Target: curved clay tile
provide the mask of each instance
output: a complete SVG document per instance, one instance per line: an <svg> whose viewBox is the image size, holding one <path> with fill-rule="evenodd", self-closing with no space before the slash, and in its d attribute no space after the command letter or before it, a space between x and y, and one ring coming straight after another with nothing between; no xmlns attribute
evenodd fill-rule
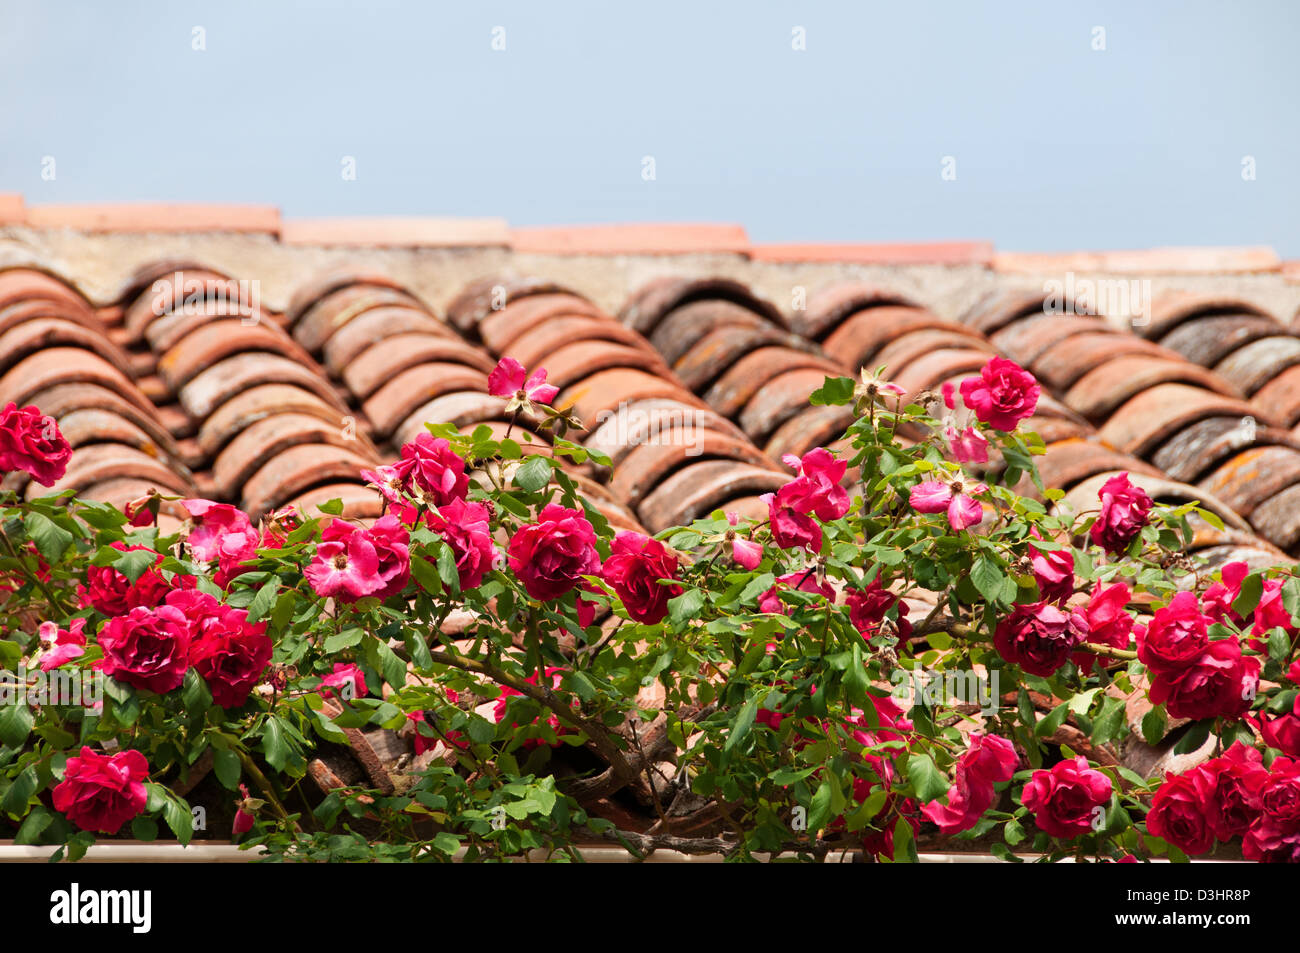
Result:
<svg viewBox="0 0 1300 953"><path fill-rule="evenodd" d="M746 404L737 417L737 421L746 434L755 441L764 442L784 423L807 408L809 395L824 384L825 374L821 369L797 368L777 375L769 380Z"/></svg>
<svg viewBox="0 0 1300 953"><path fill-rule="evenodd" d="M366 400L395 375L421 364L429 363L446 364L461 364L487 375L493 370L495 363L482 351L457 338L419 333L400 333L384 339L372 345L350 362L342 372L342 380L352 394L359 400Z"/></svg>
<svg viewBox="0 0 1300 953"><path fill-rule="evenodd" d="M697 393L705 390L744 357L759 348L779 346L789 354L789 360L793 363L801 362L803 353L815 354L812 348L790 348L783 333L774 330L746 328L732 325L716 329L703 336L691 349L674 363L673 370L685 386Z"/></svg>
<svg viewBox="0 0 1300 953"><path fill-rule="evenodd" d="M690 442L649 442L632 448L615 467L608 485L609 493L635 508L644 496L678 469L696 462L713 459L740 461L766 469L777 470L770 460L747 441L708 431L693 434Z"/></svg>
<svg viewBox="0 0 1300 953"><path fill-rule="evenodd" d="M12 400L20 406L30 403L32 397L41 391L62 384L94 384L119 394L142 410L146 414L157 417L154 406L124 373L96 353L80 348L59 346L46 348L24 358L11 367L0 379L0 407Z"/></svg>
<svg viewBox="0 0 1300 953"><path fill-rule="evenodd" d="M961 322L975 328L985 335L991 337L1004 327L1019 319L1034 315L1048 314L1049 296L1043 290L999 288L989 292L961 316ZM1057 315L1063 317L1074 316L1068 315Z"/></svg>
<svg viewBox="0 0 1300 953"><path fill-rule="evenodd" d="M815 370L824 376L840 376L844 371L828 359L808 352L794 351L784 347L759 347L738 360L703 393L704 401L726 417L734 417L767 383L780 374L799 369Z"/></svg>
<svg viewBox="0 0 1300 953"><path fill-rule="evenodd" d="M1300 482L1300 451L1288 446L1256 446L1233 457L1198 482L1198 486L1215 494L1247 519L1259 505L1285 489Z"/></svg>
<svg viewBox="0 0 1300 953"><path fill-rule="evenodd" d="M1110 331L1076 334L1050 347L1032 364L1033 373L1045 386L1059 392L1065 391L1089 371L1110 361L1129 356L1141 356L1153 359L1178 360L1178 355L1146 340L1124 333ZM1230 392L1233 388L1225 383L1221 390Z"/></svg>
<svg viewBox="0 0 1300 953"><path fill-rule="evenodd" d="M409 442L421 433L426 432L425 422L453 423L458 429L473 428L475 424L509 420L510 415L505 412L506 399L489 395L485 390L466 390L446 393L419 406L395 428L391 436L391 442L395 447ZM520 425L527 423L521 419Z"/></svg>
<svg viewBox="0 0 1300 953"><path fill-rule="evenodd" d="M617 368L599 372L562 390L555 401L555 406L570 406L588 431L599 424L603 413L615 414L620 404L654 398L672 399L703 408L704 403L676 383L637 369Z"/></svg>
<svg viewBox="0 0 1300 953"><path fill-rule="evenodd" d="M598 340L586 340L568 344L553 352L546 357L543 365L548 373L547 382L561 388L565 387L602 370L617 368L637 368L662 377L671 378L671 373L658 355L647 349Z"/></svg>
<svg viewBox="0 0 1300 953"><path fill-rule="evenodd" d="M786 475L767 469L728 460L712 460L689 464L676 471L645 497L638 512L645 525L655 533L674 525L686 524L743 497L750 497L777 490L789 480Z"/></svg>
<svg viewBox="0 0 1300 953"><path fill-rule="evenodd" d="M514 299L499 308L489 310L478 322L476 327L485 347L497 355L507 353L514 343L525 335L558 319L570 317L587 317L617 323L587 299L571 292L547 291L519 299Z"/></svg>
<svg viewBox="0 0 1300 953"><path fill-rule="evenodd" d="M330 339L349 323L370 311L380 308L405 308L423 315L431 314L415 297L401 290L371 285L343 287L313 304L292 326L292 333L295 340L313 354L320 353Z"/></svg>
<svg viewBox="0 0 1300 953"><path fill-rule="evenodd" d="M53 275L37 269L23 267L0 270L0 311L25 302L38 302L52 314L74 318L80 315L90 327L98 324L94 310L86 299L69 285Z"/></svg>
<svg viewBox="0 0 1300 953"><path fill-rule="evenodd" d="M346 406L322 376L286 357L262 352L236 354L205 369L189 381L179 392L179 403L192 418L201 421L226 401L251 388L266 384L291 384L314 393L324 401L342 411L346 411Z"/></svg>
<svg viewBox="0 0 1300 953"><path fill-rule="evenodd" d="M1300 484L1293 485L1258 503L1251 515L1251 522L1259 533L1293 555L1300 549Z"/></svg>
<svg viewBox="0 0 1300 953"><path fill-rule="evenodd" d="M1300 442L1286 430L1262 427L1240 417L1228 415L1208 417L1184 428L1150 454L1152 462L1172 478L1188 482L1195 482L1209 470L1231 456L1252 447L1274 445L1300 448Z"/></svg>
<svg viewBox="0 0 1300 953"><path fill-rule="evenodd" d="M837 283L818 290L810 296L804 309L793 311L789 323L790 329L811 340L820 340L852 314L886 306L896 306L923 311L924 307L909 297L894 291L864 282L853 281Z"/></svg>
<svg viewBox="0 0 1300 953"><path fill-rule="evenodd" d="M988 338L1003 356L1023 366L1031 366L1045 352L1061 342L1080 334L1092 332L1115 333L1113 328L1101 317L1093 315L1049 314L1039 314L1031 316L1023 316L1010 322Z"/></svg>
<svg viewBox="0 0 1300 953"><path fill-rule="evenodd" d="M708 431L740 440L744 439L743 432L732 422L711 409L704 409L669 397L632 401L602 422L594 421L585 443L587 447L602 452L611 458L611 465L615 467L634 449L647 443L678 441L688 442L696 439L697 434Z"/></svg>
<svg viewBox="0 0 1300 953"><path fill-rule="evenodd" d="M233 439L246 428L275 414L288 413L313 416L327 426L341 429L349 427L349 417L357 430L364 432L363 422L346 410L324 400L316 393L291 384L272 382L253 386L235 395L223 403L205 419L198 433L197 442L199 449L207 459L212 459Z"/></svg>
<svg viewBox="0 0 1300 953"><path fill-rule="evenodd" d="M1278 335L1251 342L1231 353L1215 366L1215 371L1238 386L1245 395L1252 396L1269 382L1289 368L1300 365L1300 337Z"/></svg>
<svg viewBox="0 0 1300 953"><path fill-rule="evenodd" d="M460 336L451 328L430 314L407 307L389 307L385 306L368 310L354 317L332 335L323 347L324 364L332 375L341 376L349 365L372 346L389 338L405 334L418 334L437 337L453 342L462 342Z"/></svg>
<svg viewBox="0 0 1300 953"><path fill-rule="evenodd" d="M649 282L637 289L628 299L618 316L619 322L650 338L661 321L671 312L697 301L708 300L734 304L778 326L787 327L787 322L777 307L739 281L722 277L686 278L664 277Z"/></svg>
<svg viewBox="0 0 1300 953"><path fill-rule="evenodd" d="M510 276L495 276L477 280L464 288L447 306L447 320L463 334L473 336L477 327L488 315L509 305L532 296L557 294L582 298L566 287L542 278Z"/></svg>
<svg viewBox="0 0 1300 953"><path fill-rule="evenodd" d="M1161 472L1150 465L1125 454L1115 452L1095 439L1075 438L1049 444L1044 455L1037 458L1037 463L1044 485L1068 490L1077 484L1100 473L1111 473L1123 470L1155 477L1163 476Z"/></svg>
<svg viewBox="0 0 1300 953"><path fill-rule="evenodd" d="M1094 423L1104 421L1129 399L1148 389L1164 383L1183 383L1224 394L1225 382L1221 377L1187 361L1144 355L1129 355L1108 361L1087 372L1072 385L1063 398L1065 404ZM1235 396L1228 387L1227 396Z"/></svg>
<svg viewBox="0 0 1300 953"><path fill-rule="evenodd" d="M229 442L213 462L212 481L223 498L233 498L258 469L273 457L293 446L301 444L323 444L350 450L377 463L380 455L366 438L345 425L340 427L336 422L328 422L315 415L286 412L270 415L250 424Z"/></svg>
<svg viewBox="0 0 1300 953"><path fill-rule="evenodd" d="M1128 453L1144 456L1184 428L1210 416L1233 416L1243 418L1256 413L1253 407L1244 401L1190 386L1170 383L1157 385L1134 396L1115 412L1099 432L1103 440Z"/></svg>
<svg viewBox="0 0 1300 953"><path fill-rule="evenodd" d="M1211 367L1236 349L1264 337L1278 334L1279 324L1270 318L1257 315L1235 314L1211 315L1184 322L1157 340L1161 345L1177 352L1195 364Z"/></svg>
<svg viewBox="0 0 1300 953"><path fill-rule="evenodd" d="M43 487L33 481L27 485L26 498L31 499L58 493L68 489L80 489L111 480L130 478L149 482L166 495L184 494L193 495L195 486L189 472L170 468L156 457L133 447L114 443L99 443L81 447L74 451L64 476L51 487Z"/></svg>
<svg viewBox="0 0 1300 953"><path fill-rule="evenodd" d="M557 315L544 322L534 325L515 337L500 355L512 357L528 369L548 367L550 355L573 342L610 342L624 346L636 348L654 356L653 351L645 347L644 339L630 330L607 318L578 315ZM666 362L660 364L666 369Z"/></svg>
<svg viewBox="0 0 1300 953"><path fill-rule="evenodd" d="M245 319L250 322L263 320L263 312L251 298L251 290L228 276L204 270L196 272L179 272L157 281L126 306L122 324L128 342L134 344L147 339L154 348L163 348L193 325L201 324L213 317L232 317Z"/></svg>
<svg viewBox="0 0 1300 953"><path fill-rule="evenodd" d="M352 483L332 483L310 489L292 499L287 504L306 517L329 517L318 508L323 504L336 499L343 503L343 511L338 515L342 518L369 521L375 520L383 515L385 502L382 496L373 488L365 485Z"/></svg>
<svg viewBox="0 0 1300 953"><path fill-rule="evenodd" d="M1280 423L1288 427L1293 427L1300 422L1300 365L1285 369L1256 392L1251 401L1253 406L1269 408L1273 412Z"/></svg>
<svg viewBox="0 0 1300 953"><path fill-rule="evenodd" d="M25 321L0 334L0 375L28 356L52 347L72 347L85 349L98 355L126 376L131 376L132 362L129 356L112 342L100 331L91 330L82 324L65 318L41 317Z"/></svg>
<svg viewBox="0 0 1300 953"><path fill-rule="evenodd" d="M672 311L659 322L649 337L651 345L671 364L686 356L701 338L724 327L738 327L772 335L774 342L806 349L807 343L797 335L782 330L771 322L750 310L729 301L713 300L701 300L686 304Z"/></svg>
<svg viewBox="0 0 1300 953"><path fill-rule="evenodd" d="M351 286L366 286L376 288L384 288L400 292L415 301L417 306L423 307L422 303L402 287L395 279L381 273L343 269L337 269L319 275L298 286L291 297L286 316L288 326L293 327L311 307L335 292Z"/></svg>
<svg viewBox="0 0 1300 953"><path fill-rule="evenodd" d="M851 371L864 367L873 369L885 362L879 358L880 353L891 344L919 332L936 330L947 332L955 338L963 338L966 346L988 350L988 342L977 332L964 326L938 317L925 309L887 305L882 305L850 314L823 339L822 348L827 355ZM887 374L894 372L892 366Z"/></svg>
<svg viewBox="0 0 1300 953"><path fill-rule="evenodd" d="M323 377L323 371L308 354L281 329L273 325L248 325L235 320L226 319L219 323L205 325L182 338L158 360L158 372L174 394L206 369L234 355L259 353L276 354L300 364L314 374Z"/></svg>
<svg viewBox="0 0 1300 953"><path fill-rule="evenodd" d="M125 398L116 390L97 383L74 382L55 385L31 395L28 402L61 422L70 415L84 411L105 411L124 419L142 431L169 456L180 456L179 451L172 434L161 422L158 415Z"/></svg>
<svg viewBox="0 0 1300 953"><path fill-rule="evenodd" d="M360 469L372 467L377 461L349 449L325 444L313 443L294 445L270 458L243 484L241 491L241 506L254 520L302 495L314 487L334 483L349 483L362 484Z"/></svg>
<svg viewBox="0 0 1300 953"><path fill-rule="evenodd" d="M1147 323L1134 326L1133 330L1145 337L1156 339L1162 338L1187 321L1200 317L1234 314L1259 316L1276 321L1273 315L1263 308L1237 297L1208 295L1184 291L1173 291L1158 295L1151 303Z"/></svg>
<svg viewBox="0 0 1300 953"><path fill-rule="evenodd" d="M985 341L946 329L935 328L914 331L896 339L877 352L870 363L874 367L883 366L885 378L901 372L915 360L936 350L953 349L971 349L983 352L985 362L994 355L994 348Z"/></svg>
<svg viewBox="0 0 1300 953"><path fill-rule="evenodd" d="M380 438L388 438L400 424L418 408L433 399L448 393L469 390L487 391L487 375L477 369L461 364L435 362L416 365L393 376L362 404L362 409Z"/></svg>
<svg viewBox="0 0 1300 953"><path fill-rule="evenodd" d="M793 454L800 457L818 447L830 447L834 450L839 450L831 444L843 434L856 418L852 408L845 406L810 406L785 421L768 437L762 449L772 460L779 460L786 454Z"/></svg>

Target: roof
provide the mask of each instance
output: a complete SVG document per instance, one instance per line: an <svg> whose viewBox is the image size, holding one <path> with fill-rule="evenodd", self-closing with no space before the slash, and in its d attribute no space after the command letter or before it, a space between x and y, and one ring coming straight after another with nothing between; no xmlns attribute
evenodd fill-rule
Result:
<svg viewBox="0 0 1300 953"><path fill-rule="evenodd" d="M826 377L880 366L915 395L974 372L997 352L1037 375L1045 392L1032 426L1049 442L1041 474L1082 506L1110 472L1126 470L1164 500L1201 499L1227 527L1200 526L1196 545L1215 564L1237 557L1262 565L1300 552L1300 269L1260 247L1032 255L997 252L988 241L897 245L760 245L731 224L515 228L495 219L286 221L275 209L239 206L26 206L17 196L0 199L0 401L34 404L57 418L76 451L61 486L121 504L150 488L237 503L255 517L288 503L306 507L340 496L352 516L377 516L382 502L357 471L389 460L429 420L505 430L504 402L487 394L486 374L504 354L547 372L589 427L581 438L609 453L612 468L572 467L582 489L615 525L657 531L720 507L759 512L759 497L788 479L781 456L832 442L848 421L846 409L808 406L807 395ZM1078 313L1057 313L1062 296L1079 300Z"/></svg>

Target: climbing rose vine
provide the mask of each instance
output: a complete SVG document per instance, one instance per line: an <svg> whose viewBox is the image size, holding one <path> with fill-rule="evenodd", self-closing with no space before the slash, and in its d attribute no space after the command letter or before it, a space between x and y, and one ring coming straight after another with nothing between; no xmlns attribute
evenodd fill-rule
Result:
<svg viewBox="0 0 1300 953"><path fill-rule="evenodd" d="M854 423L831 445L784 458L789 477L754 506L718 510L656 535L611 525L571 474L601 477L611 461L565 436L582 429L540 370L504 359L489 379L514 421L506 433L432 423L390 465L362 472L384 502L382 518L357 521L331 500L315 515L283 508L256 520L227 503L149 495L120 509L55 491L72 453L55 422L33 407L0 410L0 522L0 828L18 843L47 845L56 858L78 859L97 838L230 838L278 860L573 858L572 848L601 842L641 856L656 849L819 860L845 849L882 862L908 862L928 848L990 852L1004 859L1135 861L1225 852L1264 862L1300 860L1300 667L1296 643L1300 589L1291 567L1202 566L1189 554L1199 530L1222 522L1194 501L1153 500L1127 473L1113 474L1077 512L1035 470L1044 441L1024 428L1042 393L1032 374L996 357L977 375L911 400L879 370L860 379L828 378L811 402L853 407Z"/></svg>

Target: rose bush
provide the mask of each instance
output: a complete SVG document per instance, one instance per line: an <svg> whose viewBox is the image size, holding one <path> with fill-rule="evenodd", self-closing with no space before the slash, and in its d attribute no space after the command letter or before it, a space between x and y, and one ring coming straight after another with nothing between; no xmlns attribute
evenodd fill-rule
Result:
<svg viewBox="0 0 1300 953"><path fill-rule="evenodd" d="M1201 506L1154 501L1123 473L1106 480L1094 507L1073 513L1033 466L1044 442L1021 426L1034 413L1041 387L1024 369L997 357L976 377L904 405L902 390L880 375L827 379L812 402L854 406L856 419L839 442L786 460L792 474L760 513L716 512L654 536L612 528L565 468L610 461L563 436L581 423L559 407L543 373L503 360L490 386L551 440L547 455L528 454L525 440L433 423L391 465L364 472L388 510L368 526L346 517L340 501L323 504L321 516L277 510L258 522L226 503L152 495L126 506L7 490L0 500L0 689L0 827L5 835L74 860L99 836L232 837L277 859L491 859L524 854L571 861L575 845L612 842L638 855L655 848L815 859L846 848L885 862L916 860L918 844L1099 861L1202 855L1219 847L1265 861L1300 861L1300 668L1295 641L1300 588L1291 568L1202 570L1186 554L1198 522L1220 523ZM0 466L48 486L62 476L71 451L48 417L10 405L0 415ZM1121 758L1134 730L1158 754L1191 755L1191 768L1146 776ZM377 731L406 751L349 774L339 757ZM50 674L103 693L39 694Z"/></svg>

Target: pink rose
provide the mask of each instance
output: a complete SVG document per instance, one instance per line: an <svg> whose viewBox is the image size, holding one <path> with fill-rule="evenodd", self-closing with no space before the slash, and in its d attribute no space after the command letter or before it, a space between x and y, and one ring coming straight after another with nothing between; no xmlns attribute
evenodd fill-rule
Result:
<svg viewBox="0 0 1300 953"><path fill-rule="evenodd" d="M1033 813L1037 827L1051 836L1069 839L1092 831L1098 818L1104 817L1101 811L1110 801L1113 789L1111 780L1100 772L1090 768L1086 758L1079 756L1058 763L1049 770L1037 770L1026 784L1022 794L1022 804Z"/></svg>
<svg viewBox="0 0 1300 953"><path fill-rule="evenodd" d="M401 478L403 490L413 495L426 497L431 504L440 507L456 499L464 499L468 492L468 479L464 460L455 454L446 438L435 438L429 433L422 433L401 448L401 459L393 465Z"/></svg>
<svg viewBox="0 0 1300 953"><path fill-rule="evenodd" d="M937 801L926 803L921 809L924 816L939 826L942 835L950 835L972 828L992 805L995 798L994 784L1011 780L1019 759L1011 742L996 735L973 734L968 749L959 759L954 769L954 783L948 794L947 804Z"/></svg>
<svg viewBox="0 0 1300 953"><path fill-rule="evenodd" d="M933 480L920 483L912 487L909 496L910 505L918 512L929 514L946 511L948 520L952 529L959 532L982 521L984 514L983 506L973 497L986 491L988 486L980 482L968 487L959 481L948 482Z"/></svg>
<svg viewBox="0 0 1300 953"><path fill-rule="evenodd" d="M965 403L981 422L998 430L1008 432L1015 430L1019 420L1033 416L1040 394L1040 387L1032 374L1010 361L995 355L981 371L980 377L963 380L960 385L960 391Z"/></svg>
<svg viewBox="0 0 1300 953"><path fill-rule="evenodd" d="M803 548L812 553L820 553L823 543L823 532L821 527L812 517L799 512L785 502L781 495L785 488L780 491L763 495L759 498L769 506L769 525L773 541L781 548Z"/></svg>
<svg viewBox="0 0 1300 953"><path fill-rule="evenodd" d="M851 621L865 639L874 636L889 609L897 605L898 609L896 623L898 638L908 639L913 631L912 623L907 619L908 607L891 591L883 587L878 577L862 589L850 588L846 590L846 603L849 608Z"/></svg>
<svg viewBox="0 0 1300 953"><path fill-rule="evenodd" d="M546 384L547 373L544 368L540 368L530 377L526 379L527 373L524 367L513 357L503 357L489 375L488 382L489 392L492 396L509 398L516 397L543 404L550 404L558 392L558 388L552 385Z"/></svg>
<svg viewBox="0 0 1300 953"><path fill-rule="evenodd" d="M481 586L484 577L493 567L497 554L489 521L491 513L483 503L454 500L450 503L425 513L425 521L431 530L438 533L451 549L455 558L461 591Z"/></svg>
<svg viewBox="0 0 1300 953"><path fill-rule="evenodd" d="M995 630L994 645L1006 661L1018 664L1028 673L1043 676L1051 675L1069 659L1073 649L1086 640L1088 629L1087 619L1077 610L1065 610L1051 603L1042 602L1032 605L1016 605L1011 614L1000 622Z"/></svg>
<svg viewBox="0 0 1300 953"><path fill-rule="evenodd" d="M1058 550L1040 551L1038 547L1030 542L1031 562L1032 571L1042 598L1051 602L1064 602L1074 593L1074 559L1072 551L1067 548Z"/></svg>
<svg viewBox="0 0 1300 953"><path fill-rule="evenodd" d="M1265 742L1269 747L1277 749L1292 757L1300 757L1300 695L1298 695L1290 712L1270 718L1263 711L1257 716L1256 723Z"/></svg>
<svg viewBox="0 0 1300 953"><path fill-rule="evenodd" d="M73 451L52 417L44 416L34 405L19 409L14 402L9 402L0 412L0 472L19 470L29 473L37 483L49 487L63 477Z"/></svg>
<svg viewBox="0 0 1300 953"><path fill-rule="evenodd" d="M951 458L956 462L961 464L972 463L987 463L989 458L988 441L975 427L967 427L959 432L954 426L948 426L944 432L949 444Z"/></svg>
<svg viewBox="0 0 1300 953"><path fill-rule="evenodd" d="M567 508L552 502L542 509L537 523L521 527L510 540L508 548L508 564L533 599L553 600L573 589L583 575L594 575L600 573L601 561L595 546L595 531L581 510Z"/></svg>
<svg viewBox="0 0 1300 953"><path fill-rule="evenodd" d="M1214 717L1239 718L1250 709L1258 688L1261 666L1258 657L1244 655L1240 645L1235 639L1215 640L1186 668L1176 672L1170 671L1158 672L1150 687L1149 696L1153 704L1165 703L1169 714L1179 718L1201 719Z"/></svg>
<svg viewBox="0 0 1300 953"><path fill-rule="evenodd" d="M783 462L799 471L799 476L778 490L779 503L803 515L815 515L824 522L839 519L847 513L849 506L848 494L840 482L846 473L847 463L837 459L825 448L816 448L801 458L791 454L784 455Z"/></svg>
<svg viewBox="0 0 1300 953"><path fill-rule="evenodd" d="M828 583L819 583L814 570L798 570L776 578L775 584L758 597L758 607L760 612L788 615L791 608L778 597L782 589L791 589L811 593L819 593L833 604L835 597L835 591Z"/></svg>
<svg viewBox="0 0 1300 953"><path fill-rule="evenodd" d="M1205 614L1215 622L1230 622L1240 628L1244 626L1244 621L1232 608L1232 604L1240 594L1242 584L1249 571L1248 564L1242 561L1235 561L1224 565L1220 571L1221 581L1213 584L1207 588L1202 598Z"/></svg>
<svg viewBox="0 0 1300 953"><path fill-rule="evenodd" d="M1194 593L1184 591L1176 594L1169 605L1156 611L1152 620L1138 637L1138 657L1154 675L1181 672L1198 659L1208 646L1208 619L1201 613Z"/></svg>
<svg viewBox="0 0 1300 953"><path fill-rule="evenodd" d="M660 541L632 531L624 531L617 534L611 545L611 554L601 570L602 577L618 594L631 618L646 624L657 624L667 615L669 599L681 594L683 588L678 584L662 585L661 581L675 580L679 566L679 559Z"/></svg>
<svg viewBox="0 0 1300 953"><path fill-rule="evenodd" d="M367 596L383 599L400 592L410 577L409 534L405 526L392 513L379 518L369 529L362 529L342 519L333 519L324 531L315 555L304 574L317 594L350 603Z"/></svg>
<svg viewBox="0 0 1300 953"><path fill-rule="evenodd" d="M99 634L98 643L104 651L103 670L105 674L134 687L164 694L181 686L188 667L188 656L190 645L189 622L183 612L173 606L163 605L155 609L136 607L127 614L110 619Z"/></svg>
<svg viewBox="0 0 1300 953"><path fill-rule="evenodd" d="M1124 472L1112 477L1103 485L1099 493L1101 506L1099 515L1091 528L1090 534L1092 541L1111 553L1117 555L1124 552L1132 541L1149 522L1149 512L1154 503L1146 492L1130 483L1128 473Z"/></svg>
<svg viewBox="0 0 1300 953"><path fill-rule="evenodd" d="M108 834L117 834L122 826L144 811L148 800L144 782L150 770L143 753L128 749L108 756L83 745L79 755L67 758L63 780L52 789L52 802L55 809L66 815L71 822L83 830Z"/></svg>
<svg viewBox="0 0 1300 953"><path fill-rule="evenodd" d="M365 697L369 692L364 673L357 664L335 662L331 673L323 677L321 683L321 693L324 698L333 697L334 693L329 689L337 689L344 700Z"/></svg>
<svg viewBox="0 0 1300 953"><path fill-rule="evenodd" d="M85 652L86 638L83 631L86 621L83 617L72 620L69 630L60 629L56 623L48 621L41 623L37 630L41 650L38 657L38 665L41 670L47 672L82 656Z"/></svg>
<svg viewBox="0 0 1300 953"><path fill-rule="evenodd" d="M266 622L249 624L245 610L223 605L218 615L191 640L189 659L191 664L208 685L215 704L224 708L235 708L244 704L253 688L261 678L272 658L272 641L266 634Z"/></svg>
<svg viewBox="0 0 1300 953"><path fill-rule="evenodd" d="M1123 583L1116 583L1103 589L1101 583L1097 581L1092 591L1089 602L1083 611L1088 627L1087 642L1127 650L1130 645L1134 624L1133 619L1125 609L1132 595L1127 585ZM1092 652L1082 651L1074 654L1073 659L1080 668L1085 670L1091 667L1097 657Z"/></svg>
<svg viewBox="0 0 1300 953"><path fill-rule="evenodd" d="M1245 833L1259 812L1259 793L1268 779L1268 772L1263 766L1261 753L1252 747L1248 748L1238 741L1232 745L1224 755L1197 766L1188 772L1200 800L1209 829L1218 840L1225 841Z"/></svg>
<svg viewBox="0 0 1300 953"><path fill-rule="evenodd" d="M1205 853L1214 845L1214 835L1207 821L1201 797L1192 779L1185 775L1168 776L1156 792L1146 819L1148 832L1174 845L1187 854L1193 856Z"/></svg>

